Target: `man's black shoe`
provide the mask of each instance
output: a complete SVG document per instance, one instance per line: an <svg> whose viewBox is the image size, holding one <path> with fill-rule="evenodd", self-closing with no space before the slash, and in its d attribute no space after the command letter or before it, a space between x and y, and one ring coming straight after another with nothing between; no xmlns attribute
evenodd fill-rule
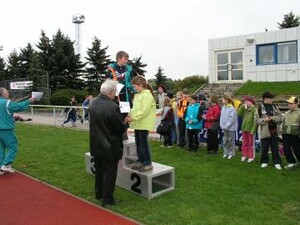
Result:
<svg viewBox="0 0 300 225"><path fill-rule="evenodd" d="M98 200L100 200L102 197L102 195L100 195L96 194L95 198Z"/></svg>
<svg viewBox="0 0 300 225"><path fill-rule="evenodd" d="M112 206L116 204L116 201L112 201L108 202L107 201L103 201L102 203L102 207L106 207L107 205L111 205Z"/></svg>

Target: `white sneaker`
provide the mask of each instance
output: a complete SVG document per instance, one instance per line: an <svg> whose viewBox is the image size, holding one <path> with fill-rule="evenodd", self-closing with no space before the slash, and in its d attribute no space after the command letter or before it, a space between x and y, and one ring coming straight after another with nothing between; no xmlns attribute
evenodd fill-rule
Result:
<svg viewBox="0 0 300 225"><path fill-rule="evenodd" d="M228 156L225 154L224 153L223 158L226 158Z"/></svg>
<svg viewBox="0 0 300 225"><path fill-rule="evenodd" d="M228 158L229 160L233 158L235 156L232 155L230 156L228 156Z"/></svg>
<svg viewBox="0 0 300 225"><path fill-rule="evenodd" d="M281 170L282 169L280 164L276 164L274 165L276 169Z"/></svg>
<svg viewBox="0 0 300 225"><path fill-rule="evenodd" d="M296 167L297 164L296 163L292 164L294 163L289 163L286 167L285 165L285 169L290 169L294 167Z"/></svg>
<svg viewBox="0 0 300 225"><path fill-rule="evenodd" d="M5 172L1 170L0 171L0 176L5 174Z"/></svg>
<svg viewBox="0 0 300 225"><path fill-rule="evenodd" d="M268 163L262 163L261 166L261 168L266 168L268 165Z"/></svg>
<svg viewBox="0 0 300 225"><path fill-rule="evenodd" d="M242 157L241 160L243 163L246 159L246 157Z"/></svg>
<svg viewBox="0 0 300 225"><path fill-rule="evenodd" d="M10 173L14 173L16 171L11 167L10 163L9 165L2 165L1 169L2 171Z"/></svg>
<svg viewBox="0 0 300 225"><path fill-rule="evenodd" d="M254 161L254 158L249 158L247 162L250 163Z"/></svg>

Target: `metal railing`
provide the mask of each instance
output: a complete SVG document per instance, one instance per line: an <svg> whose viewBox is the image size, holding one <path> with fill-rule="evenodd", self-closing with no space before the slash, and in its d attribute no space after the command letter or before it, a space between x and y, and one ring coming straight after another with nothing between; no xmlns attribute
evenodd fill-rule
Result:
<svg viewBox="0 0 300 225"><path fill-rule="evenodd" d="M49 117L44 116L44 119L46 119L40 123L42 123L51 124L57 126L59 121L60 122L63 123L63 119L67 119L66 116L68 115L63 116L64 112L64 109L68 108L69 109L78 109L82 111L82 116L81 114L82 122L82 127L86 127L84 126L88 123L87 122L85 119L85 109L87 109L90 107L77 106L73 106L67 105L69 106L53 105L30 105L30 112L32 120L36 115L37 115L41 116L46 113L51 113L52 115L51 117L47 116ZM39 112L39 113L37 112L38 110ZM77 120L77 115L76 118ZM52 123L51 121L52 119Z"/></svg>

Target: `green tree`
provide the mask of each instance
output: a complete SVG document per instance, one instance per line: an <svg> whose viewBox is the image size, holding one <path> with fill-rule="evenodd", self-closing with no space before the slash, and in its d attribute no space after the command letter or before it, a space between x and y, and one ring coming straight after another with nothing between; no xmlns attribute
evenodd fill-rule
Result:
<svg viewBox="0 0 300 225"><path fill-rule="evenodd" d="M284 15L283 21L281 23L277 22L277 24L280 26L277 28L282 29L287 28L298 27L300 24L300 17L295 15L292 11L290 12L289 13Z"/></svg>
<svg viewBox="0 0 300 225"><path fill-rule="evenodd" d="M156 74L155 75L155 86L152 88L156 89L158 89L156 88L160 85L163 85L167 87L167 78L164 74L163 70L159 65L159 67Z"/></svg>
<svg viewBox="0 0 300 225"><path fill-rule="evenodd" d="M3 58L1 56L0 59L0 80L5 80L7 79L6 64Z"/></svg>
<svg viewBox="0 0 300 225"><path fill-rule="evenodd" d="M89 93L90 94L94 94L95 92L99 92L99 89L101 81L101 77L105 76L106 72L107 72L107 68L111 61L109 57L111 56L106 54L108 53L107 52L108 46L101 48L101 40L96 37L94 37L94 39L92 43L92 47L87 49L87 56L86 58L87 62L86 69L86 73L87 73L85 77L86 79L87 89Z"/></svg>
<svg viewBox="0 0 300 225"><path fill-rule="evenodd" d="M141 56L137 58L133 58L133 60L129 60L129 65L131 65L133 69L133 73L132 71L133 76L135 76L140 75L145 76L146 71L147 72L144 68L147 67L147 64L141 62L142 56Z"/></svg>
<svg viewBox="0 0 300 225"><path fill-rule="evenodd" d="M8 57L7 68L7 74L10 79L14 79L21 78L22 76L22 72L21 63L19 55L16 51L17 50L13 50L9 55Z"/></svg>
<svg viewBox="0 0 300 225"><path fill-rule="evenodd" d="M40 63L40 69L48 72L49 73L50 73L53 62L52 55L53 57L53 49L51 45L51 41L46 35L44 31L41 31L41 36L39 42L36 46L37 46L38 50L37 56Z"/></svg>
<svg viewBox="0 0 300 225"><path fill-rule="evenodd" d="M32 78L36 77L38 74L40 64L38 60L37 53L33 48L31 44L29 42L26 47L21 49L19 56L20 62L20 66L22 73L22 77L25 78L25 77Z"/></svg>
<svg viewBox="0 0 300 225"><path fill-rule="evenodd" d="M66 36L59 30L54 36L51 42L50 53L50 58L48 59L49 63L49 79L51 91L55 91L57 89L68 88L81 89L84 87L84 83L81 77L83 70L84 64L80 60L79 54L75 54L74 47L74 43Z"/></svg>
<svg viewBox="0 0 300 225"><path fill-rule="evenodd" d="M45 78L41 78L42 75L43 77L46 73L45 71L41 69L41 63L39 59L38 54L33 48L33 47L29 42L26 47L22 48L21 49L19 56L20 60L20 65L22 73L22 78L27 78L31 81L33 81L33 83L32 90L36 90L45 91L46 86L46 82L44 82ZM39 89L42 88L44 89Z"/></svg>

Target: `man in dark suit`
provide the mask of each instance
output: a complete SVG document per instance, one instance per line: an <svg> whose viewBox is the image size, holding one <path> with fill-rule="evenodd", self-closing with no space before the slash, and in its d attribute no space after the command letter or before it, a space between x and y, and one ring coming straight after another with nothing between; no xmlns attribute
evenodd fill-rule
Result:
<svg viewBox="0 0 300 225"><path fill-rule="evenodd" d="M116 94L117 86L117 81L107 80L102 85L100 91L100 95L92 100L89 111L90 119L90 154L94 157L95 169L95 191L96 199L102 199L102 204L103 206L116 204L113 195L117 175L118 161L122 158L123 144L122 135L125 130L125 125L118 105L113 100Z"/></svg>

